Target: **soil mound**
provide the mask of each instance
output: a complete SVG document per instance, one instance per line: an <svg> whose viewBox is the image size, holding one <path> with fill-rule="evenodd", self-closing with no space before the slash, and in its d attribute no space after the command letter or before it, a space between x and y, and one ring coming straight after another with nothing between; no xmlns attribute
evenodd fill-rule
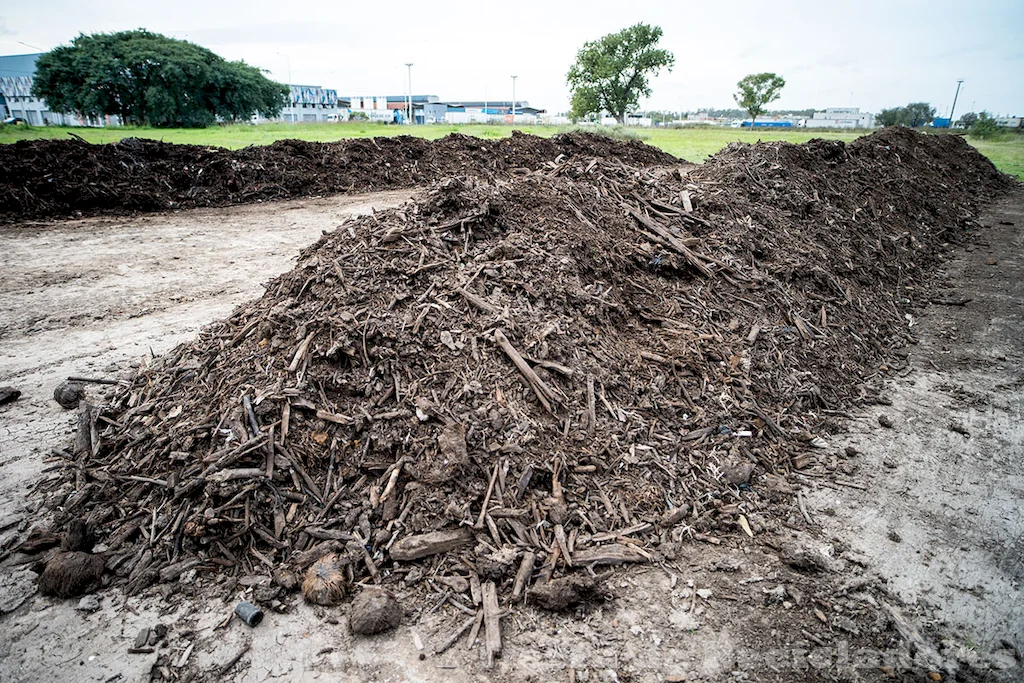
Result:
<svg viewBox="0 0 1024 683"><path fill-rule="evenodd" d="M117 214L216 206L339 193L408 187L429 183L451 175L506 173L515 168L535 169L560 157L587 156L616 159L631 166L645 166L680 163L679 159L637 141L624 142L597 135L570 133L547 139L515 132L509 139L485 140L454 134L436 141L404 136L321 143L288 140L232 151L221 148L174 144L134 138L97 146L80 140L23 141L0 147L0 166L6 170L0 185L0 224L29 219L75 217L103 213Z"/></svg>
<svg viewBox="0 0 1024 683"><path fill-rule="evenodd" d="M180 574L179 567L224 568L238 576L297 572L328 553L339 553L352 580L417 582L423 575L488 580L514 596L577 568L646 561L678 552L678 544L778 528L772 504L789 505L781 475L810 463L830 428L828 414L855 402L861 382L891 371L893 353L913 340L907 318L929 264L975 228L975 209L1012 184L961 139L887 130L848 145L824 141L733 146L695 170L646 169L576 152L524 174L446 178L417 203L344 223L303 252L295 269L269 283L266 294L140 370L101 411L84 406L77 445L60 477L41 484L60 523L84 518L109 552L107 565L132 591Z"/></svg>

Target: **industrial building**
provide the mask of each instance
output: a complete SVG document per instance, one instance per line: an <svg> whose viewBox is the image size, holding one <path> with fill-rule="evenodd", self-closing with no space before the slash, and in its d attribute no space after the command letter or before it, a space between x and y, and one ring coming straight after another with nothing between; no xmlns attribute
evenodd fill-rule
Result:
<svg viewBox="0 0 1024 683"><path fill-rule="evenodd" d="M297 123L348 120L349 101L338 97L336 90L324 88L320 86L294 84L289 86L288 102L279 116L270 120L256 114L251 121L255 123L262 123L271 120Z"/></svg>
<svg viewBox="0 0 1024 683"><path fill-rule="evenodd" d="M849 107L847 108L827 108L822 112L815 112L812 118L805 119L803 125L809 128L850 128L865 129L874 127L874 115L866 112L860 112L860 108Z"/></svg>
<svg viewBox="0 0 1024 683"><path fill-rule="evenodd" d="M0 56L0 120L19 118L32 125L66 125L70 126L89 125L94 126L119 125L118 117L85 118L51 111L44 100L32 96L31 91L36 61L43 53L17 55Z"/></svg>

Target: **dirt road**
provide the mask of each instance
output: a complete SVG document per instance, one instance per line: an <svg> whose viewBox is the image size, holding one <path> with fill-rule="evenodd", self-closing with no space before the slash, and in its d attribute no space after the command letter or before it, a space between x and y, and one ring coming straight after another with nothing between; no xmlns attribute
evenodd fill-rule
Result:
<svg viewBox="0 0 1024 683"><path fill-rule="evenodd" d="M688 543L651 565L618 575L611 587L619 598L584 615L557 616L518 607L504 618L505 654L492 671L485 668L480 646L470 651L462 641L441 656L432 652L467 617L450 604L415 609L392 635L355 639L348 633L344 609L323 610L299 603L252 630L236 620L220 626L236 601L260 588L225 580L202 592L194 588L194 572L171 590L126 597L116 590L99 591L97 611L35 595L34 574L7 559L0 570L0 681L137 681L164 674L186 680L636 680L881 680L893 669L919 681L935 673L947 678L1009 680L1021 674L1024 492L1021 416L1024 399L1024 241L1024 192L986 215L986 240L950 260L943 276L946 303L971 299L962 306L929 305L913 323L920 336L908 375L881 390L884 404L858 415L806 475L793 475L785 485L802 489L807 509L756 527L754 540L737 532L718 545ZM151 351L159 354L260 292L260 283L289 268L294 253L350 214L400 202L408 193L398 192L123 219L102 219L0 230L3 277L0 287L0 383L22 389L22 399L0 409L0 556L37 520L38 506L23 494L45 471L47 453L70 434L73 419L49 398L55 383L69 375L114 376ZM167 638L129 654L139 630L168 625ZM814 568L779 559L795 542L815 555ZM894 423L890 430L877 422L883 412Z"/></svg>

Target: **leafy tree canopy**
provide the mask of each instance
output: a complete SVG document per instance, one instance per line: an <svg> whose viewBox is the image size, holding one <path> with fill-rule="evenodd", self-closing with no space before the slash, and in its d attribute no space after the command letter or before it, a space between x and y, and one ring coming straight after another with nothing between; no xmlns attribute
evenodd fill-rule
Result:
<svg viewBox="0 0 1024 683"><path fill-rule="evenodd" d="M639 23L632 26L583 45L567 75L567 80L572 92L571 99L572 117L577 118L606 111L624 124L626 112L637 107L641 96L650 97L649 77L655 75L663 68L671 69L675 62L674 54L656 47L663 34L660 27Z"/></svg>
<svg viewBox="0 0 1024 683"><path fill-rule="evenodd" d="M738 82L739 91L733 95L736 103L750 115L752 122L766 111L766 105L780 98L781 89L785 86L785 81L782 77L770 72L761 73L748 75Z"/></svg>
<svg viewBox="0 0 1024 683"><path fill-rule="evenodd" d="M969 112L962 115L958 122L958 126L968 129L970 128L978 121L979 117L977 113L973 112Z"/></svg>
<svg viewBox="0 0 1024 683"><path fill-rule="evenodd" d="M882 110L876 118L876 122L884 127L895 126L922 127L933 121L936 110L930 104L922 102L908 104L903 107L898 107Z"/></svg>
<svg viewBox="0 0 1024 683"><path fill-rule="evenodd" d="M288 93L287 86L268 80L257 68L241 62L228 62L211 51L193 43L174 39L141 29L110 34L79 35L70 45L58 47L39 57L33 82L33 95L44 98L52 110L90 116L118 115L125 123L166 127L201 127L213 124L218 116L228 120L247 118L256 112L269 117L280 113Z"/></svg>
<svg viewBox="0 0 1024 683"><path fill-rule="evenodd" d="M991 116L988 112L983 111L978 114L969 131L969 136L984 139L990 139L999 135L1000 129L995 118Z"/></svg>

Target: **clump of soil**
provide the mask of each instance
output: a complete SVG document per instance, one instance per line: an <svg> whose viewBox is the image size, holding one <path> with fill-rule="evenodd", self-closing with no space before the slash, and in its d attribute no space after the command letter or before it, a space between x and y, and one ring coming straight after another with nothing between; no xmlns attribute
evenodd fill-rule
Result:
<svg viewBox="0 0 1024 683"><path fill-rule="evenodd" d="M1011 183L961 139L887 130L851 143L766 144L730 148L697 170L649 169L577 154L534 170L493 179L477 176L445 179L418 202L346 223L304 251L294 269L269 283L266 294L145 367L92 419L60 478L40 486L60 521L82 516L107 546L108 566L132 592L158 581L163 568L190 559L242 576L279 568L301 569L329 552L346 552L352 580L407 581L429 574L479 576L486 567L505 590L531 591L581 567L652 561L678 544L772 524L770 476L803 466L832 427L826 415L857 400L857 384L893 369L892 353L913 340L904 315L917 296L915 286L947 248L972 232L977 205ZM517 572L517 560L527 548L543 561Z"/></svg>
<svg viewBox="0 0 1024 683"><path fill-rule="evenodd" d="M80 139L25 141L0 146L0 166L6 170L0 184L0 224L30 219L76 217L101 213L116 214L217 206L339 193L404 188L429 183L455 174L500 175L517 168L535 169L560 157L613 157L634 167L678 163L679 159L637 141L619 142L603 136L569 133L546 139L515 132L508 138L487 141L455 133L435 142L404 135L323 143L288 140L233 151L216 147L181 145L130 137L113 144L93 145Z"/></svg>
<svg viewBox="0 0 1024 683"><path fill-rule="evenodd" d="M369 587L358 594L351 604L349 611L349 621L351 632L360 635L372 635L391 630L398 626L403 616L403 610L394 596L389 591L377 588Z"/></svg>

